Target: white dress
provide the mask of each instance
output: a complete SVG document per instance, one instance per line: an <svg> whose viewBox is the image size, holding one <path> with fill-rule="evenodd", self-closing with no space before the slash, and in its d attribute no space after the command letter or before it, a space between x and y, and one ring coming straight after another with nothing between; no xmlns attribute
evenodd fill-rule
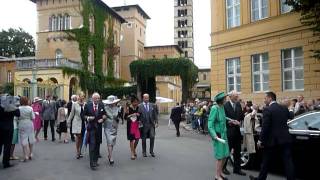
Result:
<svg viewBox="0 0 320 180"><path fill-rule="evenodd" d="M35 119L35 115L33 111L32 107L28 106L21 106L19 107L20 113L20 117L18 117L18 118L19 136L20 143L24 146L28 145L30 142L30 144L34 144L35 142L35 136L34 131L33 120Z"/></svg>

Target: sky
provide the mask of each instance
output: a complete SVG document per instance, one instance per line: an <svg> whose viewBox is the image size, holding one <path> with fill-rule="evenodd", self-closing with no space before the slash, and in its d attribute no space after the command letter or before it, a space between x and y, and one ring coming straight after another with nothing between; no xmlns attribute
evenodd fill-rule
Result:
<svg viewBox="0 0 320 180"><path fill-rule="evenodd" d="M174 44L174 0L102 0L111 7L116 6L120 6L125 4L129 5L136 4L140 5L151 18L147 23L146 38L146 46L163 45L170 45ZM29 0L0 0L0 29L16 28L20 27L35 37L37 28L37 20L36 5ZM209 68L211 60L209 48L210 44L210 31L211 25L210 4L210 0L194 0L194 32L195 64L200 68Z"/></svg>

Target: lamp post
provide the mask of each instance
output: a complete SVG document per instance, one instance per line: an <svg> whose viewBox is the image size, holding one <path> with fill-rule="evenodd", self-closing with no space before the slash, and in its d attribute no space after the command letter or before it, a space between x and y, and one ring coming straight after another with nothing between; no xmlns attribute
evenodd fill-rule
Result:
<svg viewBox="0 0 320 180"><path fill-rule="evenodd" d="M36 96L37 98L37 85L36 72L37 74L36 70L37 71L36 64L35 60L33 65L32 72L32 77L31 84L31 88L32 94L31 92L31 97L30 97L32 101Z"/></svg>

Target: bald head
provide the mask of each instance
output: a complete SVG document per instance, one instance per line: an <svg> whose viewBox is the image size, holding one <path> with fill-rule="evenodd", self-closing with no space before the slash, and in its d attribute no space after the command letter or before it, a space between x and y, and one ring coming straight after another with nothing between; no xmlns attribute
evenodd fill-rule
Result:
<svg viewBox="0 0 320 180"><path fill-rule="evenodd" d="M143 94L143 101L146 103L150 102L149 101L149 94Z"/></svg>
<svg viewBox="0 0 320 180"><path fill-rule="evenodd" d="M228 94L230 98L230 99L233 103L238 102L239 97L239 93L237 91L233 90L234 91L229 92L229 94Z"/></svg>
<svg viewBox="0 0 320 180"><path fill-rule="evenodd" d="M93 100L94 104L98 104L98 103L100 100L100 95L97 93L93 93L92 98L92 102Z"/></svg>

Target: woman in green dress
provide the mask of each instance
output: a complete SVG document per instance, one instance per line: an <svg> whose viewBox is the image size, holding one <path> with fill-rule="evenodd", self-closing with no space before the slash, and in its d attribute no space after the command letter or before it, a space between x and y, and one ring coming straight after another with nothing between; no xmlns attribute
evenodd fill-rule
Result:
<svg viewBox="0 0 320 180"><path fill-rule="evenodd" d="M222 176L222 168L225 160L229 155L229 149L227 139L226 118L224 109L224 105L226 97L225 92L220 92L222 93L218 93L213 100L217 103L216 104L212 106L209 117L208 122L208 129L213 142L212 141L214 152L214 156L216 159L216 173L215 180L223 180L228 179Z"/></svg>

